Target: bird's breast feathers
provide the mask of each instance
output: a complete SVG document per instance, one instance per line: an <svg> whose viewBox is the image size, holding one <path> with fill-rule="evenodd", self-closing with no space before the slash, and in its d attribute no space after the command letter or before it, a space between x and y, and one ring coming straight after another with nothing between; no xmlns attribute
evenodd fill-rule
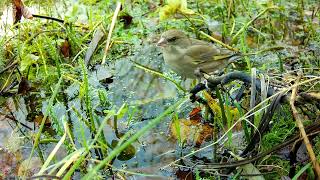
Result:
<svg viewBox="0 0 320 180"><path fill-rule="evenodd" d="M164 55L164 59L166 62L167 63L173 62L177 62L176 60L182 59L186 52L186 49L178 47L179 46L169 46L171 47L166 48L163 54Z"/></svg>

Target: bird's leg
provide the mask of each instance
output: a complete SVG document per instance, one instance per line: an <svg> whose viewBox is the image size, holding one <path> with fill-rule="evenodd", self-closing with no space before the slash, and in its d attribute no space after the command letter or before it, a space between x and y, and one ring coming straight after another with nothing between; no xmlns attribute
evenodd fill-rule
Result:
<svg viewBox="0 0 320 180"><path fill-rule="evenodd" d="M194 75L195 75L199 82L200 84L201 82L201 78L202 78L205 76L203 75L207 73L205 72L199 67L197 67L194 71Z"/></svg>
<svg viewBox="0 0 320 180"><path fill-rule="evenodd" d="M199 97L196 96L197 93L205 89L206 89L206 87L204 83L203 84L201 80L204 76L204 74L205 72L198 67L194 71L194 75L196 76L196 80L198 80L198 82L196 84L190 92L191 94L190 98L192 102L199 101Z"/></svg>
<svg viewBox="0 0 320 180"><path fill-rule="evenodd" d="M200 84L204 84L206 88L208 88L207 81L207 80L210 76L210 74L209 74L201 69L201 67L200 69L199 67L195 69L194 72L195 75L199 81L199 85ZM204 80L204 82L202 83L201 79L203 78Z"/></svg>

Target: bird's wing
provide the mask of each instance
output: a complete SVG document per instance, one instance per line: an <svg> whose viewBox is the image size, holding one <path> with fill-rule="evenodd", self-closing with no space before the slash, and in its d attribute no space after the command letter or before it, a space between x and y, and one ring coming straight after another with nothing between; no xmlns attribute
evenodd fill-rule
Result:
<svg viewBox="0 0 320 180"><path fill-rule="evenodd" d="M189 39L191 43L191 45L198 45L211 46L212 44L206 41L199 40L197 39L189 38Z"/></svg>
<svg viewBox="0 0 320 180"><path fill-rule="evenodd" d="M185 55L188 56L193 59L193 63L198 64L208 63L208 62L212 61L216 61L221 60L228 59L235 55L232 51L220 50L219 49L209 45L194 45L190 47L185 51Z"/></svg>

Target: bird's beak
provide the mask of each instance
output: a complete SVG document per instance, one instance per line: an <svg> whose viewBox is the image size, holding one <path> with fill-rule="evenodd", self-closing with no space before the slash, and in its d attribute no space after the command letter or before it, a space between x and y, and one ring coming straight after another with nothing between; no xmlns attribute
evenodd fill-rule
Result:
<svg viewBox="0 0 320 180"><path fill-rule="evenodd" d="M168 41L164 38L162 38L157 42L157 46L163 47L166 46L167 42Z"/></svg>

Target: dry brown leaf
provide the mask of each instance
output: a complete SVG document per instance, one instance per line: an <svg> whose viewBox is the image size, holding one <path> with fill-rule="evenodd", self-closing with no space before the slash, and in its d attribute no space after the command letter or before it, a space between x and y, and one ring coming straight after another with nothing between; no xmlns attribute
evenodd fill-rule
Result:
<svg viewBox="0 0 320 180"><path fill-rule="evenodd" d="M211 138L213 134L213 127L208 124L203 124L196 120L192 120L180 119L176 121L177 123L171 123L171 134L174 138L179 140L180 138L180 141L188 144L189 145L194 145L199 146L205 141L211 139Z"/></svg>
<svg viewBox="0 0 320 180"><path fill-rule="evenodd" d="M71 47L70 49L70 44L68 40L69 39L65 39L65 41L61 44L60 49L61 52L64 57L66 58L70 57Z"/></svg>
<svg viewBox="0 0 320 180"><path fill-rule="evenodd" d="M27 93L31 90L31 86L32 87L30 82L27 78L23 76L21 79L20 84L19 82L18 93L21 94L25 94Z"/></svg>
<svg viewBox="0 0 320 180"><path fill-rule="evenodd" d="M23 2L20 0L12 0L13 7L13 11L14 23L15 24L21 21L21 18L22 16L27 19L31 19L33 18L32 14L28 8L24 6Z"/></svg>
<svg viewBox="0 0 320 180"><path fill-rule="evenodd" d="M36 115L34 121L35 122L37 127L39 127L41 123L43 118L45 117L41 114L42 115ZM51 126L51 122L49 118L47 117L45 121L45 125L46 127L50 127Z"/></svg>
<svg viewBox="0 0 320 180"><path fill-rule="evenodd" d="M201 107L197 107L193 108L193 109L189 114L189 119L194 120L196 120L200 122L202 119L201 111Z"/></svg>

